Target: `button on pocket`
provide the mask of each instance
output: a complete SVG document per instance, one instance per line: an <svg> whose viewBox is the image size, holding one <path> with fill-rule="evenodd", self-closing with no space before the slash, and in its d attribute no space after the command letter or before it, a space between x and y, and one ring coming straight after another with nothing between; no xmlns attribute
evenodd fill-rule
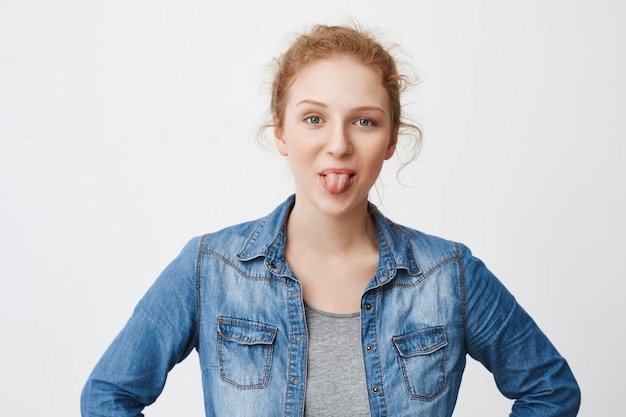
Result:
<svg viewBox="0 0 626 417"><path fill-rule="evenodd" d="M411 398L423 400L431 400L444 391L446 384L446 352L447 340L445 330L443 326L423 328L417 331L400 336L393 337L393 342L397 351L403 377L408 393Z"/></svg>
<svg viewBox="0 0 626 417"><path fill-rule="evenodd" d="M240 389L265 388L269 381L270 371L272 363L273 345L278 328L269 325L248 320L224 317L219 317L218 322L218 352L220 371L220 379Z"/></svg>

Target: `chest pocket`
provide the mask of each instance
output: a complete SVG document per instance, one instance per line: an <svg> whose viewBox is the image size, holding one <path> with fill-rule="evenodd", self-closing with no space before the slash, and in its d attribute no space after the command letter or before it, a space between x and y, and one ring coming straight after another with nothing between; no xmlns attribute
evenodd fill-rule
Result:
<svg viewBox="0 0 626 417"><path fill-rule="evenodd" d="M447 340L445 330L443 326L424 328L402 336L393 337L393 343L397 351L400 366L407 391L411 398L422 400L432 400L446 389L446 352Z"/></svg>
<svg viewBox="0 0 626 417"><path fill-rule="evenodd" d="M264 388L268 385L272 361L273 349L277 328L269 325L248 320L224 317L218 317L218 352L220 372L220 379L242 390L258 388Z"/></svg>

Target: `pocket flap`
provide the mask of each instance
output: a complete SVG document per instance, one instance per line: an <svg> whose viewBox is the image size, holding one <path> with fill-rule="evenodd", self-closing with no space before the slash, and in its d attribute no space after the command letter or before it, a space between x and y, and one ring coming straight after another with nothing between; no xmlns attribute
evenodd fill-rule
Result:
<svg viewBox="0 0 626 417"><path fill-rule="evenodd" d="M225 339L233 341L238 343L251 345L262 344L273 344L277 330L277 328L266 324L242 319L228 318L220 317L218 320L218 332L219 336Z"/></svg>
<svg viewBox="0 0 626 417"><path fill-rule="evenodd" d="M405 335L393 337L393 342L400 355L404 357L410 357L420 355L425 355L430 354L447 345L447 340L444 327L442 326L437 326L435 327L428 327Z"/></svg>

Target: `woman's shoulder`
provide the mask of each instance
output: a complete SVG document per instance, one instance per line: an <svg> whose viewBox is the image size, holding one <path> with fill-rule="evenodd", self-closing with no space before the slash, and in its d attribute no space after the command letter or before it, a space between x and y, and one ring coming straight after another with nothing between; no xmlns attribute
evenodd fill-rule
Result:
<svg viewBox="0 0 626 417"><path fill-rule="evenodd" d="M226 248L237 248L241 249L250 238L250 237L263 221L265 219L261 218L227 226L213 231L209 231L192 238L189 244L196 246L198 250L216 250L221 251Z"/></svg>
<svg viewBox="0 0 626 417"><path fill-rule="evenodd" d="M438 268L449 263L464 263L473 258L471 250L463 243L439 235L431 234L410 226L400 224L383 217L383 220L379 222L384 241L396 259L410 265L414 263L420 270L425 271Z"/></svg>
<svg viewBox="0 0 626 417"><path fill-rule="evenodd" d="M441 236L428 233L414 227L398 223L388 218L377 210L373 212L379 230L392 247L400 249L405 246L409 246L414 250L419 252L424 251L430 252L454 254L458 252L460 243Z"/></svg>
<svg viewBox="0 0 626 417"><path fill-rule="evenodd" d="M287 218L295 198L291 196L266 216L225 227L221 229L198 236L195 240L199 246L201 250L211 250L224 253L234 253L245 258L247 253L253 252L257 254L263 253L285 233Z"/></svg>
<svg viewBox="0 0 626 417"><path fill-rule="evenodd" d="M460 243L449 238L439 235L429 233L419 229L404 225L397 225L408 237L414 244L440 250L447 251L451 249L455 249Z"/></svg>

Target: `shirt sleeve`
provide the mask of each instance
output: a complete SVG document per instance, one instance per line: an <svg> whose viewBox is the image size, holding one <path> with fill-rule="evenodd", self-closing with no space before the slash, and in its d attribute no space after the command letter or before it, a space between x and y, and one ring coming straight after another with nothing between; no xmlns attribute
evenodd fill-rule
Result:
<svg viewBox="0 0 626 417"><path fill-rule="evenodd" d="M503 395L515 400L510 417L528 417L532 416L553 417L572 417L577 415L580 403L580 393L578 385L568 364L533 320L498 279L490 272L480 260L472 256L468 248L462 247L462 274L465 286L466 302L466 340L468 353L483 364L493 375L498 388Z"/></svg>
<svg viewBox="0 0 626 417"><path fill-rule="evenodd" d="M197 327L195 270L198 250L198 240L191 240L176 259L168 265L137 305L129 320L98 362L88 379L81 395L81 412L83 417L128 416L142 416L144 407L154 402L162 391L169 371L187 356L197 344Z"/></svg>

